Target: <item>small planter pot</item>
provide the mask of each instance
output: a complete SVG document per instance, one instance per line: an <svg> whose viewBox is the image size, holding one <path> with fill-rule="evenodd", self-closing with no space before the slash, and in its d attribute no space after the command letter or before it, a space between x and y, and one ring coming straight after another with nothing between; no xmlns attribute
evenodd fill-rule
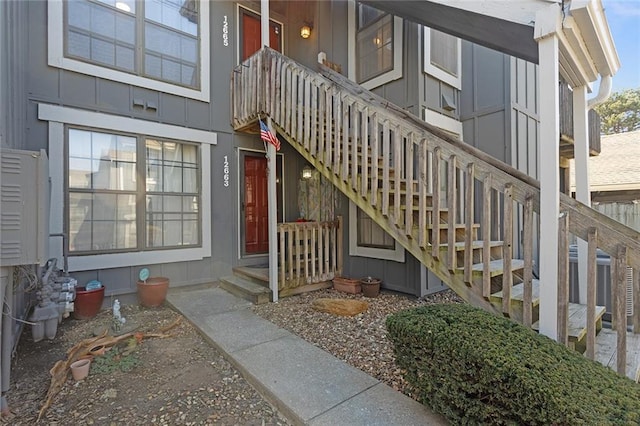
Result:
<svg viewBox="0 0 640 426"><path fill-rule="evenodd" d="M84 379L88 376L91 362L91 359L84 358L86 359L81 359L74 362L70 366L71 372L74 380L79 381Z"/></svg>
<svg viewBox="0 0 640 426"><path fill-rule="evenodd" d="M104 299L105 287L104 286L93 290L88 290L84 287L79 287L76 291L76 296L74 304L74 310L73 314L74 318L84 320L94 318L100 310Z"/></svg>
<svg viewBox="0 0 640 426"><path fill-rule="evenodd" d="M347 278L343 277L335 277L333 280L333 285L335 290L342 292L353 294L357 294L361 293L361 287L360 280Z"/></svg>
<svg viewBox="0 0 640 426"><path fill-rule="evenodd" d="M366 277L359 280L362 288L362 292L365 297L374 298L378 296L380 290L381 280L377 278Z"/></svg>
<svg viewBox="0 0 640 426"><path fill-rule="evenodd" d="M138 296L140 304L146 307L159 307L165 300L169 284L169 279L164 277L154 277L148 279L145 281L137 281Z"/></svg>

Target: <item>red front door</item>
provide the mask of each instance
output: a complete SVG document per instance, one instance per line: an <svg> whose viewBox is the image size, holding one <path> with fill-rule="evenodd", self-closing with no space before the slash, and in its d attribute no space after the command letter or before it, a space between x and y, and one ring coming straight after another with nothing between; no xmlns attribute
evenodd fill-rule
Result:
<svg viewBox="0 0 640 426"><path fill-rule="evenodd" d="M244 204L245 226L245 254L255 254L268 252L268 208L267 185L267 163L266 159L263 155L257 156L246 155L244 158Z"/></svg>
<svg viewBox="0 0 640 426"><path fill-rule="evenodd" d="M261 48L261 27L260 16L254 14L243 10L241 20L242 30L241 43L242 41L241 57L241 61L243 61ZM270 47L275 50L281 52L281 37L282 29L280 24L270 21Z"/></svg>

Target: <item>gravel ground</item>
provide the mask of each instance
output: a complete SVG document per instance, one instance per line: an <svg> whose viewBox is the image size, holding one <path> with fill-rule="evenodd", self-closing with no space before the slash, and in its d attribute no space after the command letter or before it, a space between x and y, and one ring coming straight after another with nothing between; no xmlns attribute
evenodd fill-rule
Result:
<svg viewBox="0 0 640 426"><path fill-rule="evenodd" d="M441 303L462 303L461 299L452 291L446 291L434 294L421 299L382 291L377 298L366 298L361 295L343 293L329 289L281 299L278 303L265 304L251 307L256 314L295 334L403 393L412 396L408 390L400 368L395 363L392 344L386 334L385 318L392 313L422 305ZM367 311L352 317L343 317L316 311L311 308L312 302L318 298L335 298L365 300L370 304Z"/></svg>

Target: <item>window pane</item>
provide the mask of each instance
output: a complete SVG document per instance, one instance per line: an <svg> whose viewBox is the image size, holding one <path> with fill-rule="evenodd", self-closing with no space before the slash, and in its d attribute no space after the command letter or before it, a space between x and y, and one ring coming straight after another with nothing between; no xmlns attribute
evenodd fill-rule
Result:
<svg viewBox="0 0 640 426"><path fill-rule="evenodd" d="M148 23L145 28L145 72L150 75L163 79L187 85L193 85L193 71L197 68L198 54L198 44L197 39L166 28Z"/></svg>
<svg viewBox="0 0 640 426"><path fill-rule="evenodd" d="M390 70L393 68L393 23L391 14L386 16L368 27L358 32L357 39L358 63L357 73L359 82L365 81Z"/></svg>
<svg viewBox="0 0 640 426"><path fill-rule="evenodd" d="M457 76L458 72L458 39L455 37L445 33L430 28L430 58L431 64L447 72L452 75Z"/></svg>
<svg viewBox="0 0 640 426"><path fill-rule="evenodd" d="M395 249L395 243L392 237L388 234L366 214L362 210L358 209L357 242L358 246L387 249L391 250Z"/></svg>
<svg viewBox="0 0 640 426"><path fill-rule="evenodd" d="M197 180L197 170L192 168L183 170L183 192L196 193L198 189Z"/></svg>
<svg viewBox="0 0 640 426"><path fill-rule="evenodd" d="M116 217L116 194L95 194L93 200L93 221L115 221Z"/></svg>
<svg viewBox="0 0 640 426"><path fill-rule="evenodd" d="M163 205L164 209L162 210L166 213L169 212L181 212L182 201L182 197L176 196L163 196Z"/></svg>
<svg viewBox="0 0 640 426"><path fill-rule="evenodd" d="M148 247L162 247L163 243L162 236L162 221L148 221L146 230L147 232L147 240L146 242Z"/></svg>
<svg viewBox="0 0 640 426"><path fill-rule="evenodd" d="M69 188L89 188L91 185L91 160L87 159L77 158L71 157L69 160L69 171L68 175L69 179Z"/></svg>
<svg viewBox="0 0 640 426"><path fill-rule="evenodd" d="M384 15L384 12L370 6L363 4L359 4L358 17L358 28L360 29L368 25L383 15Z"/></svg>
<svg viewBox="0 0 640 426"><path fill-rule="evenodd" d="M197 1L173 0L147 0L145 4L145 17L156 22L180 31L196 36L198 32L197 29L198 20Z"/></svg>
<svg viewBox="0 0 640 426"><path fill-rule="evenodd" d="M183 221L183 244L188 245L194 245L199 243L199 235L198 222L195 220L191 221Z"/></svg>
<svg viewBox="0 0 640 426"><path fill-rule="evenodd" d="M182 197L183 201L183 212L188 213L192 213L190 212L197 213L198 211L198 206L199 202L198 197L193 196L184 196L186 197Z"/></svg>
<svg viewBox="0 0 640 426"><path fill-rule="evenodd" d="M176 246L181 245L182 241L182 223L179 221L165 221L163 224L163 228L164 236L163 234L164 242L164 246Z"/></svg>

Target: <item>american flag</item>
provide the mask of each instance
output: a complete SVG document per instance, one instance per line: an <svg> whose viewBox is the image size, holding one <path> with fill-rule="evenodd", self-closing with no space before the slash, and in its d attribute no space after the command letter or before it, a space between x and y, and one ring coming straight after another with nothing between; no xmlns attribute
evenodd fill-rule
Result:
<svg viewBox="0 0 640 426"><path fill-rule="evenodd" d="M280 151L280 142L276 136L268 127L262 120L259 120L260 128L260 135L262 140L275 146L276 151Z"/></svg>

